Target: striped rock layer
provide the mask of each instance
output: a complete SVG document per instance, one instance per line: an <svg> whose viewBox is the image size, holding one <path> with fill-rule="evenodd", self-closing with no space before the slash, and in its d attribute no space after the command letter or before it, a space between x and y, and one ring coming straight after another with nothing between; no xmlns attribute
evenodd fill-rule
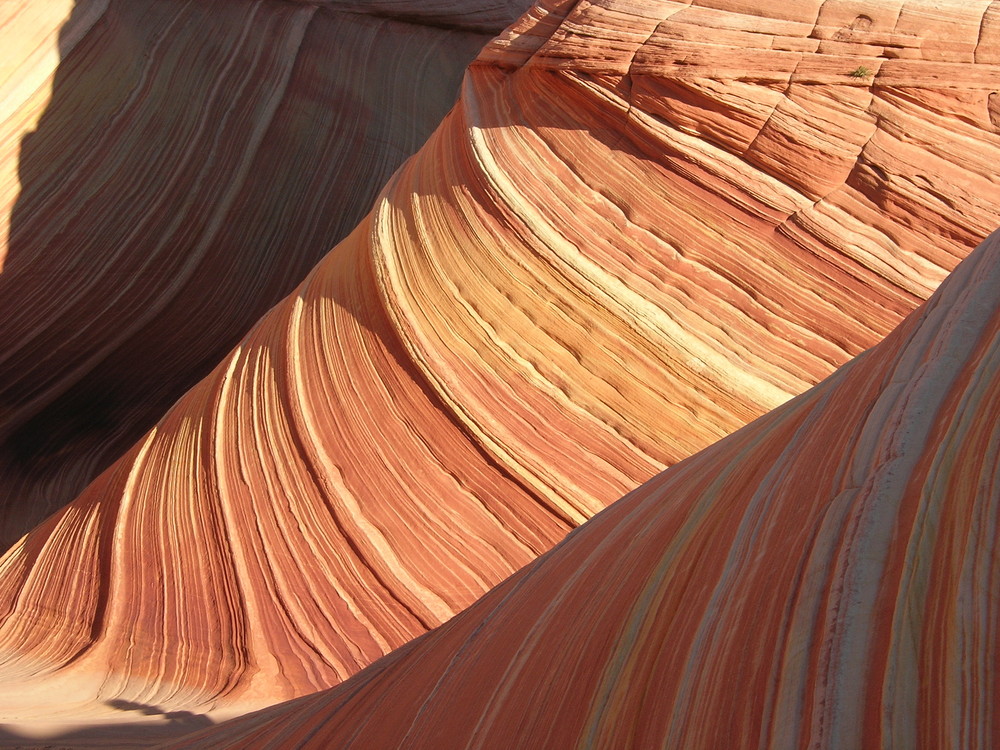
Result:
<svg viewBox="0 0 1000 750"><path fill-rule="evenodd" d="M363 218L391 173L421 145L454 102L463 70L489 36L410 23L361 13L350 5L156 0L4 0L0 16L0 201L0 544L4 549L77 494L156 422L175 401L219 362L267 309L291 291L317 262ZM513 18L479 18L497 33ZM461 17L476 15L471 1Z"/></svg>
<svg viewBox="0 0 1000 750"><path fill-rule="evenodd" d="M176 744L188 748L570 748L991 748L1000 743L1000 537L1000 231L957 268L936 294L878 346L850 362L810 391L645 484L575 531L556 549L511 578L443 627L410 643L335 689L243 717Z"/></svg>
<svg viewBox="0 0 1000 750"><path fill-rule="evenodd" d="M219 715L256 708L335 685L400 645L449 619L624 493L801 392L885 337L1000 220L993 166L1000 154L992 114L994 19L985 2L939 9L922 2L874 3L859 17L854 3L817 2L783 5L777 18L735 3L612 2L542 3L489 45L467 72L459 104L415 157L399 169L362 223L201 382L73 502L14 545L0 562L0 720L20 726L85 717L107 722L135 718L122 705Z"/></svg>

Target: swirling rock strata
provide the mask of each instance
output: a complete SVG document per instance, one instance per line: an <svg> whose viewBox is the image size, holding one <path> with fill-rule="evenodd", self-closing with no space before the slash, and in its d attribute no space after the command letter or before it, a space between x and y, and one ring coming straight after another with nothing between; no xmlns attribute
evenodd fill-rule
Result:
<svg viewBox="0 0 1000 750"><path fill-rule="evenodd" d="M420 146L454 102L463 69L489 37L401 21L359 14L355 8L272 2L174 2L170 0L80 0L76 3L16 0L0 10L0 46L10 70L0 76L0 208L7 223L0 252L0 541L4 549L71 498L148 430L180 396L213 368L268 308L290 292L319 260L361 220L393 171ZM453 11L475 17L475 2ZM494 17L493 34L507 25Z"/></svg>
<svg viewBox="0 0 1000 750"><path fill-rule="evenodd" d="M818 386L633 491L446 625L398 650L339 687L224 724L173 747L216 748L635 747L731 748L994 747L1000 738L997 635L1000 630L998 515L1000 511L1000 236L998 232L956 270L936 294L877 347L852 361Z"/></svg>
<svg viewBox="0 0 1000 750"><path fill-rule="evenodd" d="M877 4L869 23L846 14L853 4L798 3L778 17L667 2L541 3L485 49L467 73L460 102L417 155L397 172L365 220L144 438L69 505L13 547L0 563L0 718L23 723L87 715L110 721L121 703L200 712L245 710L331 686L457 613L622 494L806 389L885 336L1000 219L992 166L1000 150L988 108L996 67L982 57L977 16L915 2Z"/></svg>

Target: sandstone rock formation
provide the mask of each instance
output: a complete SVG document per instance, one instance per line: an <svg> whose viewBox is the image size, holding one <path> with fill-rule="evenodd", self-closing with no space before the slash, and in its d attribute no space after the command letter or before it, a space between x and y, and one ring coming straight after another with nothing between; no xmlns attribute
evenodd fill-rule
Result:
<svg viewBox="0 0 1000 750"><path fill-rule="evenodd" d="M318 260L359 222L394 169L420 146L454 102L463 69L483 44L517 16L501 7L469 1L451 26L473 25L475 33L392 19L393 7L371 6L383 15L360 14L365 5L151 0L10 0L0 10L0 161L0 492L0 544L5 548L76 494L158 420L174 401L215 366L266 310L295 287ZM394 7L409 20L406 2Z"/></svg>
<svg viewBox="0 0 1000 750"><path fill-rule="evenodd" d="M449 619L625 492L805 390L890 332L1000 220L993 166L1000 154L1000 140L991 117L994 24L986 2L941 10L926 2L843 3L799 2L764 12L734 1L696 3L603 1L541 3L484 49L466 75L460 102L421 150L397 172L362 223L202 381L76 500L18 542L0 562L0 720L21 728L52 720L107 722L135 718L122 705L223 715L252 709L334 685L400 645Z"/></svg>
<svg viewBox="0 0 1000 750"><path fill-rule="evenodd" d="M633 491L443 627L405 646L334 690L259 712L178 743L179 748L417 748L732 748L995 747L1000 740L999 687L1000 572L1000 231L957 268L936 294L884 341L805 394Z"/></svg>

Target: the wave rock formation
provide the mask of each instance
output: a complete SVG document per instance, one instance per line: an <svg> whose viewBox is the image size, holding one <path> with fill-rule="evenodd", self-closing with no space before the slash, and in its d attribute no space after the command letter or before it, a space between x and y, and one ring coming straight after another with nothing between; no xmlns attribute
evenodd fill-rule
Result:
<svg viewBox="0 0 1000 750"><path fill-rule="evenodd" d="M0 560L0 722L23 728L42 721L128 721L124 705L225 716L331 687L461 611L623 494L809 388L890 333L1000 220L994 166L1000 158L995 93L999 24L988 3L878 2L797 2L751 12L736 2L606 1L540 3L485 48L466 73L459 102L415 157L397 171L365 219L196 386L74 501L28 534ZM741 436L657 481L589 529L605 527L660 486L684 476L692 499L722 476L736 446L758 451ZM724 542L745 514L713 502L720 547L686 551L724 568ZM797 628L796 610L771 611L759 601L770 587L743 578L726 592ZM844 392L828 385L765 420L779 432L805 419L817 394ZM838 467L854 442L827 437L810 448ZM762 519L732 546L757 560L748 540L777 532ZM753 674L719 680L717 690L750 690L757 662L746 663ZM646 563L603 545L607 566ZM710 669L685 670L679 701ZM846 402L828 430L853 430ZM619 580L626 597L647 583L639 574ZM884 422L885 450L895 451L894 423ZM767 462L734 463L755 478ZM844 371L890 377L867 363ZM821 496L795 511L809 520ZM788 647L792 661L820 655ZM314 6L275 3L283 14ZM655 532L669 543L673 520ZM802 481L826 481L816 466ZM878 390L865 380L858 397ZM778 450L771 436L758 450Z"/></svg>
<svg viewBox="0 0 1000 750"><path fill-rule="evenodd" d="M188 748L437 748L748 748L993 748L1000 742L1000 648L1000 546L1000 231L958 268L937 293L884 341L806 393L645 484L584 525L552 552L511 578L444 626L387 657L338 688L238 719L179 745Z"/></svg>
<svg viewBox="0 0 1000 750"><path fill-rule="evenodd" d="M514 18L487 3L466 2L466 14L448 29L398 18L376 4L133 0L5 0L0 11L0 50L11 68L0 68L0 543L5 548L71 499L148 430L179 397L212 369L268 309L294 289L314 265L364 217L392 172L425 141L455 101L463 70L490 36L458 27L463 22L498 33Z"/></svg>

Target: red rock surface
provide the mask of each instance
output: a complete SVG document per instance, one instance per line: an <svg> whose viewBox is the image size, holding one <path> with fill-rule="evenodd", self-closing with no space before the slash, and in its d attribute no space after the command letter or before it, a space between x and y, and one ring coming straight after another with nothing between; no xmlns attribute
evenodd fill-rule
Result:
<svg viewBox="0 0 1000 750"><path fill-rule="evenodd" d="M997 538L1000 486L1000 231L963 263L933 297L885 340L810 391L645 484L578 529L556 549L511 578L443 627L405 646L334 690L264 710L177 743L184 748L530 748L732 748L995 747L1000 740L997 676L1000 672L1000 549Z"/></svg>
<svg viewBox="0 0 1000 750"><path fill-rule="evenodd" d="M996 77L986 3L936 9L929 3L792 3L769 15L734 1L692 5L664 2L551 3L539 5L484 50L465 78L461 101L415 158L397 172L365 220L199 384L76 500L16 544L0 562L0 719L21 731L52 721L124 721L137 718L127 706L216 716L244 711L337 684L384 654L449 619L620 495L801 392L888 334L1000 220L993 166L1000 147L990 108Z"/></svg>
<svg viewBox="0 0 1000 750"><path fill-rule="evenodd" d="M0 227L0 543L5 548L74 496L148 430L180 396L213 368L266 310L292 290L319 259L361 220L395 168L420 146L454 102L463 70L489 36L395 20L388 6L376 18L355 5L153 0L4 0L0 19L0 209L4 222ZM517 15L470 1L456 22L499 31ZM409 19L405 3L394 8Z"/></svg>

